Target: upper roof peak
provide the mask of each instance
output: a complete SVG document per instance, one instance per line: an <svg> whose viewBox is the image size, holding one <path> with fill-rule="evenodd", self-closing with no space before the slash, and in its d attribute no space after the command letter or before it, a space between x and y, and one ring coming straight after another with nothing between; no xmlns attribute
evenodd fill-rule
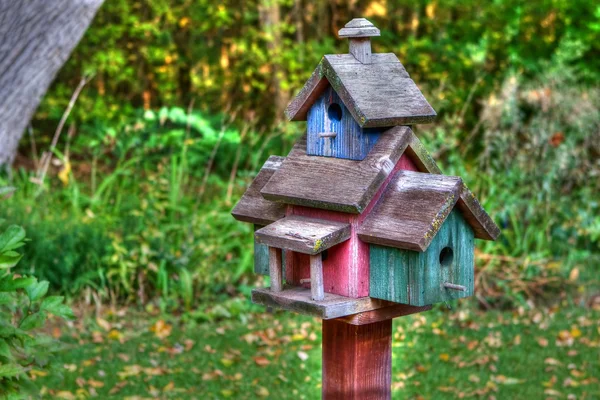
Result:
<svg viewBox="0 0 600 400"><path fill-rule="evenodd" d="M341 38L345 37L349 38L364 37L380 36L380 30L376 27L368 20L365 18L354 18L345 25L345 27L339 30L338 34Z"/></svg>

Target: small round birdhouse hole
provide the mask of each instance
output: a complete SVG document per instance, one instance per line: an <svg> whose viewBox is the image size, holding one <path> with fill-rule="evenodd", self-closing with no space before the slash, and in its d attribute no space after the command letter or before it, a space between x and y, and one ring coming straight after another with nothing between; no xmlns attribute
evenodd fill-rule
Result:
<svg viewBox="0 0 600 400"><path fill-rule="evenodd" d="M441 266L447 267L451 265L453 261L453 252L452 248L448 247L444 247L441 251L439 257L439 261Z"/></svg>
<svg viewBox="0 0 600 400"><path fill-rule="evenodd" d="M340 105L336 103L333 103L329 105L328 110L328 116L330 120L336 121L340 121L342 117L342 109Z"/></svg>

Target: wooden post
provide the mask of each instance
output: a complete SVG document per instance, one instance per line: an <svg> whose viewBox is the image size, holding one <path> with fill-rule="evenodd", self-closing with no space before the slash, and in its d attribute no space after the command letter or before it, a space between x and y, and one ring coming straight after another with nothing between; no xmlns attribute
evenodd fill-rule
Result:
<svg viewBox="0 0 600 400"><path fill-rule="evenodd" d="M311 291L312 299L316 301L324 300L323 266L322 268L322 254L320 253L318 254L310 256L310 267L311 287Z"/></svg>
<svg viewBox="0 0 600 400"><path fill-rule="evenodd" d="M274 292L281 292L283 287L282 280L282 250L278 248L273 247L269 247L269 270L271 282L271 290Z"/></svg>
<svg viewBox="0 0 600 400"><path fill-rule="evenodd" d="M352 325L340 320L323 320L323 360L322 369L323 375L322 398L326 400L391 400L392 320L390 319L363 325Z"/></svg>

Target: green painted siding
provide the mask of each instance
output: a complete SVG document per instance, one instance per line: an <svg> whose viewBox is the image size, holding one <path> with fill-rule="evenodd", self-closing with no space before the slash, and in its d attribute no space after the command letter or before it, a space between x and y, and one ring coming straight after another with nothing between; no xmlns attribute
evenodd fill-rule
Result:
<svg viewBox="0 0 600 400"><path fill-rule="evenodd" d="M418 306L431 304L458 298L472 296L474 287L474 234L472 229L464 219L458 210L454 210L448 217L427 250L423 253L419 252L375 245L370 245L370 296L376 298ZM440 262L440 254L445 247L452 249L451 263L443 266ZM466 286L468 291L464 292L448 289L442 286L445 282Z"/></svg>
<svg viewBox="0 0 600 400"><path fill-rule="evenodd" d="M254 243L254 272L257 274L269 276L269 255L268 246L257 242L255 238ZM285 252L283 252L282 256L282 260L283 276L285 280ZM255 225L254 228L255 231L263 227L264 226Z"/></svg>

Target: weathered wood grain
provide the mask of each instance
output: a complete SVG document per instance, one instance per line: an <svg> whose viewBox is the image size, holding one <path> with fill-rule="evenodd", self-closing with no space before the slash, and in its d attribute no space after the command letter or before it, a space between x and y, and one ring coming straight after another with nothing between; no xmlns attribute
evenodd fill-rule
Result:
<svg viewBox="0 0 600 400"><path fill-rule="evenodd" d="M282 278L283 274L282 267L282 252L280 248L269 247L269 271L271 286L271 290L275 292L281 292L283 287L283 282Z"/></svg>
<svg viewBox="0 0 600 400"><path fill-rule="evenodd" d="M312 299L316 301L320 301L324 299L323 275L322 254L315 255L310 255L310 277L311 291Z"/></svg>
<svg viewBox="0 0 600 400"><path fill-rule="evenodd" d="M458 202L458 207L463 213L465 218L469 223L475 232L475 237L486 240L496 240L500 234L500 230L499 228L481 205L473 193L468 189L466 185L463 185L462 192Z"/></svg>
<svg viewBox="0 0 600 400"><path fill-rule="evenodd" d="M500 233L499 228L481 205L477 199L467 186L463 184L462 192L458 201L458 207L463 213L465 218L474 230L476 238L486 240L496 240ZM435 161L427 151L417 137L413 134L405 153L414 161L420 172L426 172L434 174L442 174L441 170L438 166Z"/></svg>
<svg viewBox="0 0 600 400"><path fill-rule="evenodd" d="M371 57L372 53L371 48L371 42L369 38L355 38L349 40L349 53L351 54L359 61L363 64L371 64Z"/></svg>
<svg viewBox="0 0 600 400"><path fill-rule="evenodd" d="M358 161L325 157L311 157L306 154L306 137L298 141L280 168L262 188L261 193L268 200L350 213L361 213L371 200L384 181L391 172L407 146L410 139L410 127L400 126L385 131L364 160Z"/></svg>
<svg viewBox="0 0 600 400"><path fill-rule="evenodd" d="M269 251L268 246L260 243L254 238L254 273L262 275L269 275ZM264 226L254 224L254 230L255 232Z"/></svg>
<svg viewBox="0 0 600 400"><path fill-rule="evenodd" d="M307 119L307 154L311 155L350 159L355 160L363 160L368 154L379 138L384 129L380 128L361 128L333 89L329 85L311 107ZM328 110L331 105L339 105L341 112L341 118L330 117Z"/></svg>
<svg viewBox="0 0 600 400"><path fill-rule="evenodd" d="M325 88L324 81L328 81L340 97L350 112L361 127L387 127L431 122L435 119L436 114L401 64L394 55L371 54L371 64L364 64L351 55L346 55L355 60L351 61L346 57L339 57L335 55L328 55L324 57L309 80L297 96L290 104L286 110L286 114L290 120L306 120L309 108Z"/></svg>
<svg viewBox="0 0 600 400"><path fill-rule="evenodd" d="M326 292L354 298L369 296L369 244L360 240L356 234L356 230L378 201L392 177L400 170L416 170L416 167L404 153L391 173L380 187L362 214L351 214L299 206L288 206L288 215L298 215L308 217L341 222L347 222L351 224L351 235L350 239L327 250L327 258L323 260L324 282ZM308 257L300 253L291 253L290 257L286 258L286 280L291 284L300 285L302 279L308 278L309 274Z"/></svg>
<svg viewBox="0 0 600 400"><path fill-rule="evenodd" d="M260 225L267 225L285 216L285 205L267 200L259 192L269 180L275 171L279 169L285 158L277 156L270 156L261 169L258 174L241 198L232 211L232 215L238 220L252 223Z"/></svg>
<svg viewBox="0 0 600 400"><path fill-rule="evenodd" d="M341 38L360 38L367 37L380 36L380 30L373 25L370 21L365 18L354 18L346 24L343 28L338 31L338 36Z"/></svg>
<svg viewBox="0 0 600 400"><path fill-rule="evenodd" d="M285 286L283 291L275 293L268 288L252 289L252 303L317 317L324 319L329 319L342 317L389 306L394 303L386 301L367 297L357 298L351 298L329 293L324 293L324 299L320 301L312 300L311 289L294 286Z"/></svg>
<svg viewBox="0 0 600 400"><path fill-rule="evenodd" d="M418 251L425 251L458 200L462 186L462 179L454 177L407 171L398 171L391 181L372 213L368 215L358 230L359 238L365 242Z"/></svg>
<svg viewBox="0 0 600 400"><path fill-rule="evenodd" d="M323 377L322 398L326 400L391 400L392 350L392 319L386 320L365 325L351 325L339 320L323 321L323 352L322 373Z"/></svg>
<svg viewBox="0 0 600 400"><path fill-rule="evenodd" d="M365 325L386 320L431 310L432 306L431 305L419 306L413 306L405 304L397 304L375 310L364 312L336 319L352 325Z"/></svg>
<svg viewBox="0 0 600 400"><path fill-rule="evenodd" d="M416 306L423 306L444 301L471 296L474 290L474 240L473 231L460 212L455 209L449 216L425 252L419 252L383 246L371 245L370 254L370 297ZM451 248L452 256L450 260L441 261L440 256L444 248ZM446 283L464 286L466 291L457 291L444 287Z"/></svg>
<svg viewBox="0 0 600 400"><path fill-rule="evenodd" d="M350 236L350 224L295 216L288 216L273 223L255 232L255 238L261 243L274 247L286 249L312 255L317 254L335 245L347 240Z"/></svg>

